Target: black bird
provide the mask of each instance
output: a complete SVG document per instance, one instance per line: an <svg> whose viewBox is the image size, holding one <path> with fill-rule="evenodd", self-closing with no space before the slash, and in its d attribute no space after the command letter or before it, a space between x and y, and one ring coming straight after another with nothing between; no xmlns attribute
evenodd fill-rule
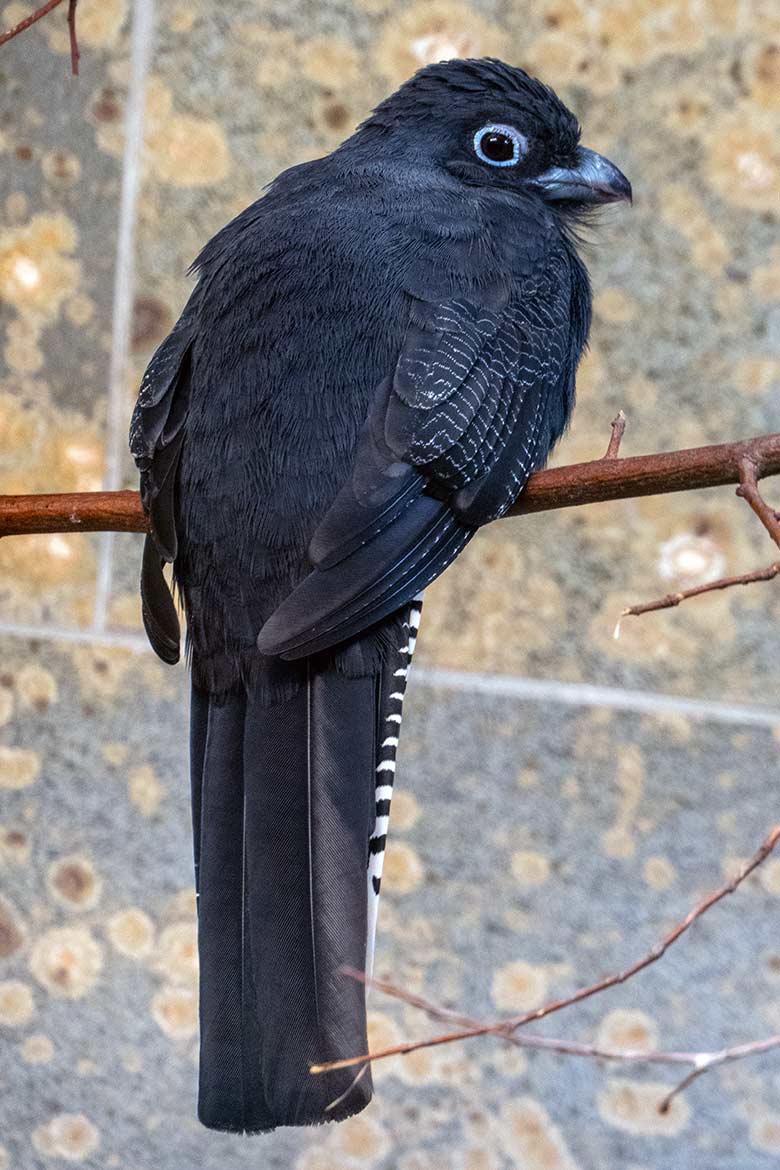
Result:
<svg viewBox="0 0 780 1170"><path fill-rule="evenodd" d="M405 681L419 622L421 592L458 555L480 526L502 515L563 433L573 407L576 369L590 326L589 278L575 248L576 227L593 205L630 198L630 183L612 163L580 145L578 122L551 90L519 69L486 59L451 61L425 67L388 99L332 155L291 168L207 244L193 266L199 280L175 328L150 360L133 417L130 436L153 534L145 546L142 573L143 618L154 650L168 663L179 657L179 625L161 567L170 561L184 605L192 670L191 774L201 979L200 1119L212 1128L250 1132L343 1118L362 1109L371 1098L370 1073L355 1080L350 1070L312 1077L309 1064L366 1052L365 988L339 974L342 964L369 968Z"/></svg>

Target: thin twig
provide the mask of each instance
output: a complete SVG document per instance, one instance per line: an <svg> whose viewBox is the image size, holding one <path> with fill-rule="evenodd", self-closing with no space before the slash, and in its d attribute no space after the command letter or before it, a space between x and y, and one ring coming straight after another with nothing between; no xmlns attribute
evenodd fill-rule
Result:
<svg viewBox="0 0 780 1170"><path fill-rule="evenodd" d="M22 33L61 4L64 0L46 0L48 1L19 22L9 30L0 35L0 47L4 44Z"/></svg>
<svg viewBox="0 0 780 1170"><path fill-rule="evenodd" d="M745 500L760 520L774 542L780 547L780 518L775 510L769 506L763 498L758 486L758 480L762 473L762 467L759 455L748 451L740 462L740 484L735 493Z"/></svg>
<svg viewBox="0 0 780 1170"><path fill-rule="evenodd" d="M558 1054L614 1062L634 1064L692 1065L692 1071L661 1100L658 1107L660 1112L667 1112L673 1099L696 1079L712 1068L780 1047L780 1034L714 1051L698 1051L619 1049L607 1048L592 1044L520 1032L502 1036L504 1040L524 1049L548 1051ZM456 1022L473 1029L481 1026L482 1022L463 1015L382 979L364 980L362 973L350 968L342 968L344 974L368 983L372 988L422 1011L431 1018Z"/></svg>
<svg viewBox="0 0 780 1170"><path fill-rule="evenodd" d="M774 562L765 568L737 576L722 578L712 582L680 591L650 602L632 605L622 610L614 631L614 637L619 638L622 619L627 616L639 616L646 613L675 607L686 600L709 592L723 590L740 585L748 585L753 583L774 580L780 573L780 562Z"/></svg>
<svg viewBox="0 0 780 1170"><path fill-rule="evenodd" d="M775 562L768 567L743 574L727 577L699 586L669 594L660 599L627 607L622 611L614 628L613 637L619 639L622 619L627 616L639 616L647 613L678 606L681 602L709 592L723 590L737 586L772 580L780 574L780 562ZM759 518L774 542L780 546L780 515L765 502L759 488L758 480L763 473L762 457L760 452L748 446L738 465L740 483L735 493L745 500Z"/></svg>
<svg viewBox="0 0 780 1170"><path fill-rule="evenodd" d="M745 1043L711 1053L703 1052L695 1054L695 1068L661 1100L658 1107L659 1113L666 1113L675 1097L689 1087L692 1083L709 1070L723 1064L736 1061L780 1047L780 1035L775 1035L765 1039Z"/></svg>
<svg viewBox="0 0 780 1170"><path fill-rule="evenodd" d="M64 0L46 0L48 1L4 33L0 33L0 46L21 34L60 5ZM80 55L78 45L76 27L76 11L78 0L69 0L67 18L69 30L71 66L73 75L78 75L78 63Z"/></svg>
<svg viewBox="0 0 780 1170"><path fill-rule="evenodd" d="M735 891L772 851L780 838L780 826L775 826L752 858L741 869L738 874L704 899L653 948L645 955L625 970L608 976L566 997L549 1003L535 1010L499 1021L464 1027L459 1030L417 1041L399 1044L374 1052L312 1066L310 1072L319 1073L359 1065L397 1055L403 1055L421 1049L447 1044L481 1035L511 1036L517 1029L533 1021L537 1021L627 981L662 958L666 952L690 927L699 918L725 897ZM354 976L365 982L369 982L363 974L355 972Z"/></svg>
<svg viewBox="0 0 780 1170"><path fill-rule="evenodd" d="M611 422L611 437L603 459L616 459L619 457L620 449L627 423L626 416L622 408Z"/></svg>
<svg viewBox="0 0 780 1170"><path fill-rule="evenodd" d="M76 26L76 11L78 0L69 0L68 14L67 18L68 22L70 46L71 66L73 76L78 76L79 70L78 65L80 57L80 53L78 45Z"/></svg>
<svg viewBox="0 0 780 1170"><path fill-rule="evenodd" d="M0 33L0 46L21 34L60 5L64 0L46 0L48 1L4 33ZM76 24L76 11L78 0L69 0L67 17L69 32L71 67L73 75L78 75L78 64L80 56L77 37Z"/></svg>

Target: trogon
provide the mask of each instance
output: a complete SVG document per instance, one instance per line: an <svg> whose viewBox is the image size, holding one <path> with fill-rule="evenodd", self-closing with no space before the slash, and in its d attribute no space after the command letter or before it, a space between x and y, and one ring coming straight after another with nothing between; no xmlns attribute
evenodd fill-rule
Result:
<svg viewBox="0 0 780 1170"><path fill-rule="evenodd" d="M405 684L419 624L422 591L453 561L481 526L503 515L567 426L591 314L590 282L577 250L578 229L595 205L630 199L630 183L609 160L580 145L579 123L551 89L519 69L492 59L449 61L425 67L379 105L351 137L326 157L291 167L205 246L193 266L198 281L175 327L153 356L142 382L129 435L151 531L144 547L141 588L144 623L153 648L166 663L179 659L180 623L162 568L169 561L185 614L192 678L190 756L200 964L200 1120L215 1129L249 1132L342 1119L362 1109L372 1097L370 1070L311 1075L309 1065L363 1053L367 1049L365 987L343 976L343 965L369 971Z"/></svg>

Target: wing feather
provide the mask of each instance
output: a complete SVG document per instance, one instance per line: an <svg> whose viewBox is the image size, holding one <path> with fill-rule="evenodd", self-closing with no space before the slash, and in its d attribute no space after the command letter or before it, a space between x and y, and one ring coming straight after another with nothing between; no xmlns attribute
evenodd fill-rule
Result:
<svg viewBox="0 0 780 1170"><path fill-rule="evenodd" d="M176 326L151 358L143 379L130 425L130 448L141 474L141 490L142 502L151 522L151 534L145 542L141 574L142 614L147 635L156 653L167 663L177 662L180 651L180 627L175 605L163 573L163 563L173 561L177 555L176 496L177 474L189 408L192 340L191 313L186 309Z"/></svg>
<svg viewBox="0 0 780 1170"><path fill-rule="evenodd" d="M392 375L380 385L358 444L353 473L314 534L309 553L315 569L276 610L259 633L258 644L263 653L296 658L330 648L366 630L408 602L447 567L480 525L502 514L547 455L551 440L550 399L570 390L570 293L564 281L550 305L529 304L518 294L502 306L486 308L458 299L417 308Z"/></svg>

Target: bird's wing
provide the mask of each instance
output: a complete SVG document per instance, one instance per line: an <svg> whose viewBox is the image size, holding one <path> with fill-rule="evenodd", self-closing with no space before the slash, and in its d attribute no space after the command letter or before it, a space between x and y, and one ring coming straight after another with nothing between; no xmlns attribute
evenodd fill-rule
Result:
<svg viewBox="0 0 780 1170"><path fill-rule="evenodd" d="M448 566L481 524L502 515L524 485L530 473L546 459L555 425L550 421L554 400L570 395L574 372L571 361L569 287L560 281L544 290L549 295L511 299L500 309L481 307L461 298L416 309L393 372L380 384L359 440L353 472L316 531L309 550L314 569L272 615L259 634L258 645L263 652L293 659L329 648L364 631L416 596Z"/></svg>
<svg viewBox="0 0 780 1170"><path fill-rule="evenodd" d="M130 426L130 449L141 474L141 493L143 505L151 520L151 535L147 537L144 549L141 578L142 613L146 631L154 651L165 661L171 663L178 661L180 650L180 626L175 606L163 574L163 563L175 560L177 549L175 510L176 481L190 399L190 372L192 337L190 314L186 309L176 326L152 357L143 378Z"/></svg>

